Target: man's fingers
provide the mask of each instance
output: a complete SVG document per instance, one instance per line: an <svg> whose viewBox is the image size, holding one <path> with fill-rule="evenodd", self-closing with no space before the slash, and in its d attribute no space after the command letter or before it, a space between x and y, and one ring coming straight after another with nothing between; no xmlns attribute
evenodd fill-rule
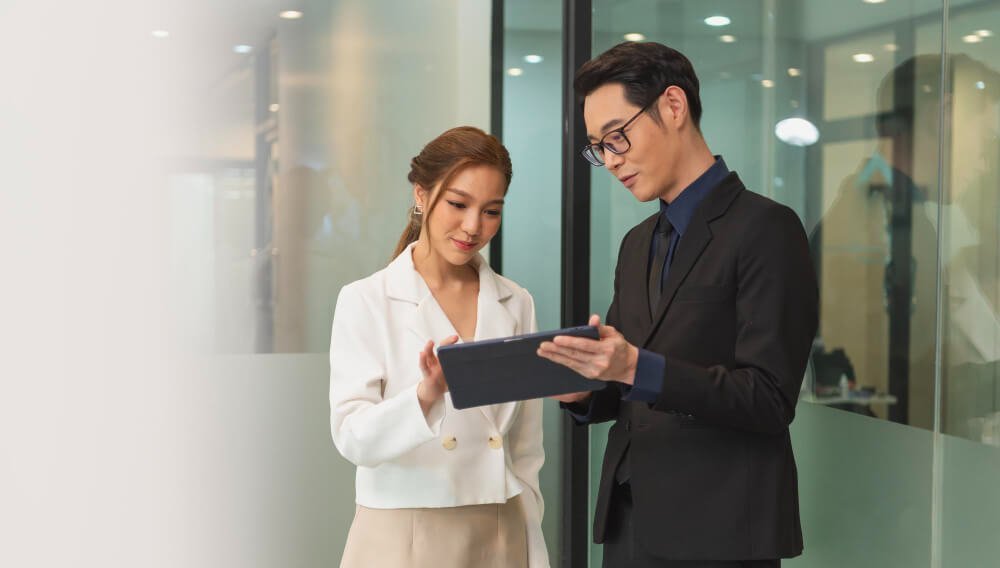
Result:
<svg viewBox="0 0 1000 568"><path fill-rule="evenodd" d="M589 319L588 324L588 325L593 326L599 326L601 321L601 320L600 316L596 314L592 314Z"/></svg>
<svg viewBox="0 0 1000 568"><path fill-rule="evenodd" d="M600 341L590 339L571 336L557 336L552 340L557 346L566 348L585 353L597 353L601 352L601 346Z"/></svg>
<svg viewBox="0 0 1000 568"><path fill-rule="evenodd" d="M592 378L587 371L587 366L579 360L573 358L554 351L544 351L539 350L538 354L554 362L565 366L573 370L582 375Z"/></svg>
<svg viewBox="0 0 1000 568"><path fill-rule="evenodd" d="M442 346L456 344L459 338L459 336L457 335L453 335L441 341L440 345Z"/></svg>

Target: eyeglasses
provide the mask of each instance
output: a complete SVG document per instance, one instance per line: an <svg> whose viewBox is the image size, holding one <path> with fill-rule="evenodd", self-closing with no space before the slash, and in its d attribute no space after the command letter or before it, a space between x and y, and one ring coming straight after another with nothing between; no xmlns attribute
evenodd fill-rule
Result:
<svg viewBox="0 0 1000 568"><path fill-rule="evenodd" d="M604 154L605 149L610 152L617 155L623 154L629 150L631 145L624 131L633 122L641 115L651 107L658 97L641 109L620 127L607 133L601 138L599 142L585 146L581 151L582 156L592 165L599 167L605 165Z"/></svg>

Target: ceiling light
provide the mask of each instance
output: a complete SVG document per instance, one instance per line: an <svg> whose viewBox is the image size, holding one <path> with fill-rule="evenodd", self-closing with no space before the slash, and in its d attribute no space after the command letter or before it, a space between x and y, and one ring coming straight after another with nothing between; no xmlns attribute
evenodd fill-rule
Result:
<svg viewBox="0 0 1000 568"><path fill-rule="evenodd" d="M787 69L787 74L792 77L797 77L801 75L801 70L797 68L791 67Z"/></svg>
<svg viewBox="0 0 1000 568"><path fill-rule="evenodd" d="M521 76L523 73L523 69L514 67L515 68L510 68L507 70L507 74L514 77Z"/></svg>
<svg viewBox="0 0 1000 568"><path fill-rule="evenodd" d="M303 12L295 10L287 10L279 13L279 17L285 19L293 20L295 19L299 19L303 17Z"/></svg>
<svg viewBox="0 0 1000 568"><path fill-rule="evenodd" d="M253 49L252 46L244 44L240 44L233 47L233 51L238 54L247 54L251 53Z"/></svg>
<svg viewBox="0 0 1000 568"><path fill-rule="evenodd" d="M159 39L164 39L169 38L170 34L169 31L161 29L151 31L152 37Z"/></svg>
<svg viewBox="0 0 1000 568"><path fill-rule="evenodd" d="M720 15L711 16L704 19L705 23L710 26L717 27L725 26L731 23L730 18Z"/></svg>
<svg viewBox="0 0 1000 568"><path fill-rule="evenodd" d="M770 88L774 87L774 81L769 79L765 79L761 80L761 85L765 88Z"/></svg>
<svg viewBox="0 0 1000 568"><path fill-rule="evenodd" d="M271 103L268 108L270 112L278 112L278 111L280 107L278 103Z"/></svg>
<svg viewBox="0 0 1000 568"><path fill-rule="evenodd" d="M982 29L974 32L974 33L980 37L985 38L987 37L991 37L995 34L991 31L992 30Z"/></svg>
<svg viewBox="0 0 1000 568"><path fill-rule="evenodd" d="M818 141L819 133L815 125L803 118L790 118L779 121L776 125L774 131L776 136L782 141L790 145L802 147L811 145Z"/></svg>
<svg viewBox="0 0 1000 568"><path fill-rule="evenodd" d="M885 0L863 0L864 3L873 4L880 4L885 2Z"/></svg>
<svg viewBox="0 0 1000 568"><path fill-rule="evenodd" d="M623 36L626 41L639 42L645 40L646 36L640 33L634 32L631 33L627 33Z"/></svg>
<svg viewBox="0 0 1000 568"><path fill-rule="evenodd" d="M982 37L978 35L974 34L969 34L962 37L962 41L966 43L979 43L982 41Z"/></svg>
<svg viewBox="0 0 1000 568"><path fill-rule="evenodd" d="M874 58L872 54L868 53L857 53L852 56L852 58L855 62L862 63L866 63L873 62Z"/></svg>
<svg viewBox="0 0 1000 568"><path fill-rule="evenodd" d="M733 43L736 41L736 37L732 35L726 34L724 35L719 36L719 40L723 42L724 43Z"/></svg>
<svg viewBox="0 0 1000 568"><path fill-rule="evenodd" d="M543 61L543 57L540 55L534 54L530 54L523 57L524 61L531 64L535 64L539 63Z"/></svg>
<svg viewBox="0 0 1000 568"><path fill-rule="evenodd" d="M883 45L884 50L890 52L894 52L898 50L898 45L894 43L888 43Z"/></svg>
<svg viewBox="0 0 1000 568"><path fill-rule="evenodd" d="M975 84L976 88L980 90L984 90L985 88L985 83L982 81L977 81Z"/></svg>

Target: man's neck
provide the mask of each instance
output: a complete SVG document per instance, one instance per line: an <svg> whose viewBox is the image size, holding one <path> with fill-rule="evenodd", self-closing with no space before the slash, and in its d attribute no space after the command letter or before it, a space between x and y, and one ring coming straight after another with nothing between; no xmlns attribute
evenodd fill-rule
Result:
<svg viewBox="0 0 1000 568"><path fill-rule="evenodd" d="M715 163L715 158L705 142L699 137L698 142L691 145L691 151L679 160L679 170L676 183L666 189L659 197L670 204L676 198Z"/></svg>

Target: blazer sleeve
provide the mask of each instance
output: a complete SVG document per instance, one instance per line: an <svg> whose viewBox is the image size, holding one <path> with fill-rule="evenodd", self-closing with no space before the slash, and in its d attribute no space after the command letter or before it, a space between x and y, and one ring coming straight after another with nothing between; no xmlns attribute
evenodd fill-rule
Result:
<svg viewBox="0 0 1000 568"><path fill-rule="evenodd" d="M742 238L737 257L737 270L735 363L731 369L718 365L706 367L686 361L681 357L667 357L664 373L663 390L653 408L660 411L678 410L689 413L700 420L739 429L767 433L782 433L791 423L812 342L818 325L818 288L805 234L797 215L785 206L769 207L749 221L751 229Z"/></svg>
<svg viewBox="0 0 1000 568"><path fill-rule="evenodd" d="M354 284L343 288L338 298L332 327L330 355L330 385L331 431L334 443L342 455L357 466L374 467L397 458L438 436L443 414L443 402L435 404L428 416L424 416L417 397L416 384L389 398L383 398L386 376L383 345L385 338L378 333L377 323L385 320L367 301ZM418 353L413 353L413 366L418 366Z"/></svg>

